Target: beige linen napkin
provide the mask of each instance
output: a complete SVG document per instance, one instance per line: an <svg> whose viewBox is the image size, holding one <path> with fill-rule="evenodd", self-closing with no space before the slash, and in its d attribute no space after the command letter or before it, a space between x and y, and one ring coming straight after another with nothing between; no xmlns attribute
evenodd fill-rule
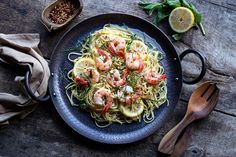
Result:
<svg viewBox="0 0 236 157"><path fill-rule="evenodd" d="M39 41L39 34L0 34L0 60L5 63L17 66L26 67L31 71L30 85L31 89L36 96L44 96L47 91L48 81L50 73L47 61L43 58L41 53L38 47ZM23 88L19 89L20 93L14 95L13 93L0 93L0 125L7 123L10 118L17 116L24 117L34 110L37 104L37 102L31 99L27 93L24 87L22 82L25 76L16 76L15 81L19 83Z"/></svg>

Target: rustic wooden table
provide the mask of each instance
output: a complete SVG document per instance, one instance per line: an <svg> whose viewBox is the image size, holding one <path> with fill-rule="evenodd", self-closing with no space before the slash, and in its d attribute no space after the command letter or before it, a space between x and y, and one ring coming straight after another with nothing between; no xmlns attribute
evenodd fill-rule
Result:
<svg viewBox="0 0 236 157"><path fill-rule="evenodd" d="M236 51L236 0L205 0L199 1L189 0L195 4L203 16L203 21L206 31L206 36L203 36L199 30L191 30L185 34L183 40L173 43L179 53L186 49L191 48L199 51L206 56L207 72L203 80L212 80L218 83L219 88L221 89L219 102L215 109L208 118L197 122L193 125L194 130L191 141L184 155L185 157L194 156L199 157L203 156L216 157L236 157L236 151ZM186 107L189 97L196 85L184 85L179 103L169 121L159 130L152 135L145 139L135 143L124 145L107 145L101 144L88 140L71 130L59 117L51 103L38 105L37 110L23 120L15 120L9 125L5 126L0 129L0 157L6 157L15 156L19 157L24 156L74 156L95 156L112 157L121 156L125 157L138 156L157 156L157 147L162 137L175 125L180 121L186 111ZM81 15L65 28L54 33L48 33L44 26L39 21L42 10L53 0L0 0L0 33L40 33L41 39L40 48L46 58L49 59L53 48L61 36L70 28L77 23L85 19L98 14L116 12L126 13L139 16L150 21L153 20L145 14L137 5L138 0L119 0L115 1L105 0L96 1L92 0L84 0L84 8ZM192 77L196 76L199 70L199 64L196 58L190 57L183 62L183 70L187 77ZM14 72L8 70L0 65L0 87L1 91L14 90L10 83L6 84L12 77ZM158 26L170 36L171 32L166 21Z"/></svg>

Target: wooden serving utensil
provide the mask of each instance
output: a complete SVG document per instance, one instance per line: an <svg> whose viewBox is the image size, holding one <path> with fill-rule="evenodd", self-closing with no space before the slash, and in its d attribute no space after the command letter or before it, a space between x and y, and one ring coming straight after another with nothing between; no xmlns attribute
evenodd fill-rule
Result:
<svg viewBox="0 0 236 157"><path fill-rule="evenodd" d="M215 83L209 81L204 83L203 83L198 87L194 91L191 96L189 101L187 111L183 119L173 128L164 136L159 145L158 150L163 153L167 154L171 154L173 151L177 140L180 134L183 130L187 126L192 122L198 119L201 119L207 116L214 108L217 103L219 95L219 90Z"/></svg>

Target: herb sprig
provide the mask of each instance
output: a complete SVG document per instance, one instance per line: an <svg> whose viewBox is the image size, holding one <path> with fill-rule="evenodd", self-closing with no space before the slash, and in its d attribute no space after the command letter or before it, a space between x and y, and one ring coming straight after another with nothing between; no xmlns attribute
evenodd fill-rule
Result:
<svg viewBox="0 0 236 157"><path fill-rule="evenodd" d="M149 16L153 15L155 12L156 14L154 18L154 23L157 24L161 22L161 21L169 16L172 10L178 7L185 7L189 9L193 12L195 18L195 22L200 28L203 35L205 35L205 31L201 22L202 16L193 4L189 3L185 0L164 0L161 2L153 2L155 3L148 2L145 0L141 0L138 4ZM175 40L179 40L180 39L182 35L180 34L175 34L172 36Z"/></svg>
<svg viewBox="0 0 236 157"><path fill-rule="evenodd" d="M135 72L132 72L128 75L127 80L127 84L131 86L131 87L135 87L138 81L141 77Z"/></svg>

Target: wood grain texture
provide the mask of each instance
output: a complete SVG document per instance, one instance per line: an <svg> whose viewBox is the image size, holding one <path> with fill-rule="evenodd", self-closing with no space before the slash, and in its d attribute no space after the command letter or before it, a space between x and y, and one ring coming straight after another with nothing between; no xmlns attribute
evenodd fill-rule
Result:
<svg viewBox="0 0 236 157"><path fill-rule="evenodd" d="M203 24L206 30L206 36L204 37L199 30L191 30L185 34L182 40L174 43L176 49L179 54L186 49L191 48L200 51L206 57L208 69L204 80L215 80L221 90L219 102L215 110L208 118L195 124L195 130L192 141L185 153L186 157L204 156L211 157L234 157L236 153L236 103L235 99L236 95L236 13L236 0L205 0L201 1L189 0L190 2L194 3L199 10L203 15ZM37 110L24 120L21 121L17 120L10 125L0 129L0 156L8 157L11 156L68 156L97 156L108 157L122 156L127 157L146 156L148 157L157 156L157 147L162 137L174 126L180 121L184 114L186 109L186 102L193 90L198 85L184 85L180 101L177 108L166 125L151 136L141 141L132 144L115 146L116 145L105 145L92 142L77 134L67 127L64 123L58 116L51 104L41 104ZM63 29L53 33L49 33L39 20L43 9L54 0L0 0L0 33L40 33L41 41L40 48L46 58L50 58L53 48L62 35L74 25L83 20L98 14L118 12L139 16L151 22L153 17L148 17L137 5L138 0L121 0L117 1L105 0L96 1L92 0L84 0L84 8L81 15L77 17L67 26ZM184 73L186 77L191 78L196 77L200 69L198 60L195 57L191 56L185 59L182 64ZM10 90L14 90L15 83L8 84L9 80L14 79L14 73L5 70L0 63L0 91ZM170 37L173 32L170 29L166 20L158 26Z"/></svg>
<svg viewBox="0 0 236 157"><path fill-rule="evenodd" d="M217 105L217 109L221 110L233 115L236 115L236 102L233 100L236 96L236 52L235 54L236 46L236 11L234 11L218 5L213 5L210 3L204 1L196 4L197 7L203 15L203 23L207 33L205 37L201 35L200 31L192 30L186 33L183 39L179 42L175 43L176 48L179 53L188 48L191 48L197 50L203 54L206 58L207 70L206 77L205 75L204 80L211 80L217 82L221 90L220 97L220 105ZM192 77L196 77L200 68L199 65L195 57L190 57L183 62L183 70L186 75L184 76ZM192 92L196 85L190 86L184 85L182 99L187 100Z"/></svg>
<svg viewBox="0 0 236 157"><path fill-rule="evenodd" d="M188 48L192 48L203 53L207 59L208 70L204 80L213 80L219 83L221 90L221 97L220 101L222 105L218 105L217 109L236 116L236 102L232 100L236 95L236 55L235 51L236 47L236 10L225 8L224 6L229 4L234 7L236 1L232 0L223 1L209 0L200 1L190 0L199 10L203 16L203 24L207 33L205 37L200 32L193 29L186 33L185 34L183 39L179 42L175 42L175 46L178 52L179 53ZM19 2L3 0L0 3L0 8L1 21L5 21L0 23L0 32L5 33L39 32L41 36L41 41L40 48L46 58L50 58L53 48L63 34L70 28L77 23L85 19L98 14L116 12L126 13L142 17L149 21L152 21L152 17L148 17L137 5L138 0L120 0L118 4L116 1L104 0L98 2L100 3L95 3L91 0L84 1L84 8L81 15L76 18L64 29L49 34L46 29L40 22L41 13L45 6L46 6L52 2L52 0L38 0L34 1L26 0ZM193 58L183 62L183 70L187 75L189 77L196 77L198 73L199 64L195 58ZM187 101L192 91L196 86L187 86L185 85L183 89L182 99ZM171 32L166 20L158 26L170 37L173 32ZM192 65L195 68L187 68Z"/></svg>
<svg viewBox="0 0 236 157"><path fill-rule="evenodd" d="M177 108L171 117L171 120L167 123L162 128L152 135L145 139L131 144L121 145L106 145L93 142L77 134L68 127L58 116L52 104L45 104L38 107L38 109L25 119L21 121L16 120L11 125L0 128L0 156L8 157L17 155L19 157L31 156L38 157L42 156L49 157L55 156L70 157L80 156L89 157L115 157L119 156L128 157L136 157L138 156L153 157L157 156L157 147L161 139L167 131L173 127L182 118L186 108L186 103L180 102ZM236 118L234 117L213 111L213 113L207 118L194 124L194 130L192 137L192 141L189 145L185 153L185 157L192 157L196 156L200 157L204 156L213 157L232 157L236 153L234 148L236 147L235 139L236 137L235 133L236 129Z"/></svg>

